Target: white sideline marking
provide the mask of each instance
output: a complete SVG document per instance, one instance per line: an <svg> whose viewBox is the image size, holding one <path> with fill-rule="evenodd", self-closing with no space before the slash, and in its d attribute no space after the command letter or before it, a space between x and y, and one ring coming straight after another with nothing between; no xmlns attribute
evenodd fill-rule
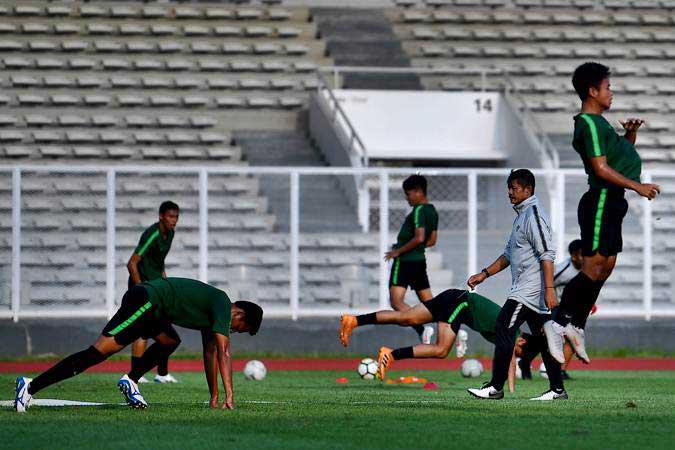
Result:
<svg viewBox="0 0 675 450"><path fill-rule="evenodd" d="M112 405L127 406L127 403L111 403L89 402L67 400L55 399L37 399L33 398L29 406L59 407L72 406L108 406ZM430 404L445 403L448 401L442 400L392 400L388 401L368 401L326 402L327 405L343 404L348 405L373 405L396 404ZM274 405L278 404L297 405L305 405L309 402L284 400L275 401L257 400L238 400L237 403L252 404L267 404ZM14 400L4 400L0 402L0 407L14 407ZM149 406L162 404L165 402L151 402ZM203 404L208 404L208 402L203 402ZM310 402L315 404L317 402Z"/></svg>
<svg viewBox="0 0 675 450"><path fill-rule="evenodd" d="M56 399L32 399L30 405L31 407L34 406L60 407L61 406L96 406L111 405L107 403L87 402L66 400ZM14 407L14 400L6 400L4 401L0 401L0 406L7 407Z"/></svg>

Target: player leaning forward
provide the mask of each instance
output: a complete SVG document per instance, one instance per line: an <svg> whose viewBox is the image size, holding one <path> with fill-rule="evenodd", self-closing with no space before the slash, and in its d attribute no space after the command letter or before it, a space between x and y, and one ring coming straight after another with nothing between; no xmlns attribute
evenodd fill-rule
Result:
<svg viewBox="0 0 675 450"><path fill-rule="evenodd" d="M532 334L543 343L542 325L550 318L550 312L557 304L553 279L555 252L552 247L552 234L546 217L535 195L535 176L527 169L518 169L511 173L507 181L509 198L517 215L504 253L480 273L471 276L467 283L472 288L481 283L491 276L511 266L512 282L510 293L497 318L495 333L495 350L493 360L492 379L480 388L473 388L468 390L471 395L485 399L503 399L503 387L506 380L518 330L523 322L527 322ZM549 378L550 390L532 400L554 400L567 398L562 379L560 364L552 358L545 345L542 345L542 356Z"/></svg>
<svg viewBox="0 0 675 450"><path fill-rule="evenodd" d="M137 284L130 288L124 296L120 308L103 329L101 335L93 345L62 360L33 380L23 377L17 378L15 405L17 412L24 412L29 405L33 395L51 385L72 377L105 360L139 338L153 338L155 342L147 348L136 365L118 381L118 386L129 406L146 409L147 403L137 388L138 379L176 349L181 341L173 325L201 331L202 335L205 371L211 396L210 405L214 409L218 404L217 375L220 371L226 396L222 406L225 410L234 408L230 343L230 332L248 332L252 335L256 334L262 321L263 311L256 303L244 301L231 302L226 293L214 287L196 280L170 277Z"/></svg>
<svg viewBox="0 0 675 450"><path fill-rule="evenodd" d="M589 359L585 349L584 332L586 321L605 282L613 271L618 253L622 251L622 222L628 208L624 195L627 188L650 200L656 197L660 190L659 185L640 182L641 168L641 159L635 148L637 131L644 121L637 119L630 119L620 122L625 130L625 136L619 136L602 114L611 107L613 94L610 88L610 71L605 65L590 62L582 64L574 72L572 83L582 102L581 112L574 117L574 128L573 147L581 156L588 179L589 189L581 198L578 207L578 219L581 234L583 258L582 270L565 287L560 304L553 317L544 327L551 354L559 361L564 361L563 347L564 335L568 337L579 357L588 363Z"/></svg>

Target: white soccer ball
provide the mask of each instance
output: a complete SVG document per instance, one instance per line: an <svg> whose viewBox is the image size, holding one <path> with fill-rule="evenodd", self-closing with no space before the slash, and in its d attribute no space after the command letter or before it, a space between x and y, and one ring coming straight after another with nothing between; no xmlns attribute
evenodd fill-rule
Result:
<svg viewBox="0 0 675 450"><path fill-rule="evenodd" d="M484 369L482 365L479 360L473 359L468 359L463 362L461 366L460 371L463 377L470 378L477 378L483 373Z"/></svg>
<svg viewBox="0 0 675 450"><path fill-rule="evenodd" d="M516 358L515 375L517 379L522 379L522 371L520 367L519 363L521 359L520 358Z"/></svg>
<svg viewBox="0 0 675 450"><path fill-rule="evenodd" d="M252 360L247 362L245 366L243 371L244 375L247 380L259 381L265 379L267 372L265 365L261 361L257 360Z"/></svg>
<svg viewBox="0 0 675 450"><path fill-rule="evenodd" d="M544 363L542 362L539 367L539 372L541 377L545 379L548 379L548 376L546 368Z"/></svg>
<svg viewBox="0 0 675 450"><path fill-rule="evenodd" d="M360 361L357 370L359 376L363 379L367 380L371 380L375 379L378 371L378 363L374 360L370 358L365 358Z"/></svg>

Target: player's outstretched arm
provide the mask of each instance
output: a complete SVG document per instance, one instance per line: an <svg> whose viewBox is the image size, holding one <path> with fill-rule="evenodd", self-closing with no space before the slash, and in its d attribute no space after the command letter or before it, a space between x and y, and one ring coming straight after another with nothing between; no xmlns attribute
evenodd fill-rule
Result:
<svg viewBox="0 0 675 450"><path fill-rule="evenodd" d="M619 121L622 126L626 132L624 137L634 145L636 141L637 132L640 127L644 122L644 120L637 118L630 118L626 120L621 120Z"/></svg>
<svg viewBox="0 0 675 450"><path fill-rule="evenodd" d="M217 378L218 372L218 366L216 358L217 353L216 348L216 340L213 332L206 330L202 330L201 335L202 335L203 353L204 368L210 395L210 408L218 408L218 382Z"/></svg>
<svg viewBox="0 0 675 450"><path fill-rule="evenodd" d="M438 322L438 329L436 344L418 344L413 347L413 358L436 358L443 359L447 357L456 339L456 335L452 329L451 325L443 322Z"/></svg>
<svg viewBox="0 0 675 450"><path fill-rule="evenodd" d="M131 281L135 284L141 283L140 273L138 269L138 265L142 258L142 257L135 253L130 257L130 258L127 264L127 268L130 275Z"/></svg>
<svg viewBox="0 0 675 450"><path fill-rule="evenodd" d="M230 341L229 337L218 333L214 333L216 342L217 357L219 369L223 383L226 397L221 408L230 410L234 409L234 400L232 382L232 367L230 347Z"/></svg>
<svg viewBox="0 0 675 450"><path fill-rule="evenodd" d="M597 157L591 158L591 166L596 176L612 184L625 189L630 189L642 196L650 200L656 197L660 192L660 185L649 183L641 183L627 178L612 168L607 163L606 156L599 156Z"/></svg>
<svg viewBox="0 0 675 450"><path fill-rule="evenodd" d="M510 264L509 260L503 255L502 255L494 261L491 265L484 269L480 273L472 275L468 280L467 284L472 290L476 286L484 281L490 276L494 275L500 272L509 266Z"/></svg>
<svg viewBox="0 0 675 450"><path fill-rule="evenodd" d="M512 392L511 393L515 392L516 380L516 360L515 353L512 357L509 367L508 374L508 384L509 392Z"/></svg>

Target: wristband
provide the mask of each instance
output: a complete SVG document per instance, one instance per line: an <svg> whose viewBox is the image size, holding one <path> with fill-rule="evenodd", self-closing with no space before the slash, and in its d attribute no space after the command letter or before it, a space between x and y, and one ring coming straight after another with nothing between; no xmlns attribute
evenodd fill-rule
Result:
<svg viewBox="0 0 675 450"><path fill-rule="evenodd" d="M547 286L546 285L545 289L555 289L555 287Z"/></svg>
<svg viewBox="0 0 675 450"><path fill-rule="evenodd" d="M480 271L486 275L486 278L489 278L490 276L490 275L486 268L484 268Z"/></svg>

